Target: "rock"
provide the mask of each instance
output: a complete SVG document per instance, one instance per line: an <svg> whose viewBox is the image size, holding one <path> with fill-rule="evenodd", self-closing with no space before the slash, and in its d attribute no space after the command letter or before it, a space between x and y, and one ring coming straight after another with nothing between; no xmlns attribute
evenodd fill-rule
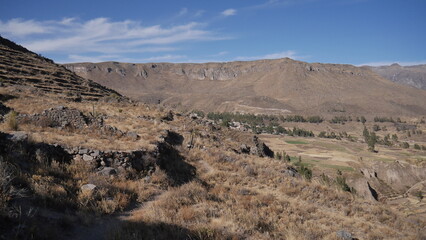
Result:
<svg viewBox="0 0 426 240"><path fill-rule="evenodd" d="M30 122L36 125L40 126L44 126L60 128L69 127L80 129L86 127L90 123L87 117L83 115L83 113L76 109L72 109L62 106L57 107L48 109L49 110L44 110L41 114L37 114L25 116L22 120L25 121Z"/></svg>
<svg viewBox="0 0 426 240"><path fill-rule="evenodd" d="M189 116L190 118L194 120L199 119L199 117L197 113L191 113Z"/></svg>
<svg viewBox="0 0 426 240"><path fill-rule="evenodd" d="M105 176L109 176L117 174L117 172L114 168L110 167L105 167L101 170L97 172L99 173L97 174Z"/></svg>
<svg viewBox="0 0 426 240"><path fill-rule="evenodd" d="M351 240L353 239L352 234L344 230L340 230L336 232L337 237L344 240Z"/></svg>
<svg viewBox="0 0 426 240"><path fill-rule="evenodd" d="M20 142L28 140L28 134L25 132L20 131L18 132L14 132L9 135L8 139L14 142Z"/></svg>
<svg viewBox="0 0 426 240"><path fill-rule="evenodd" d="M82 159L81 155L78 154L74 156L74 160L77 161L81 161Z"/></svg>
<svg viewBox="0 0 426 240"><path fill-rule="evenodd" d="M133 141L135 141L139 139L140 138L138 134L135 132L128 132L127 131L126 136L132 140Z"/></svg>
<svg viewBox="0 0 426 240"><path fill-rule="evenodd" d="M296 177L300 176L298 172L295 168L288 166L290 167L286 167L288 168L284 170L281 172L287 175L292 177Z"/></svg>
<svg viewBox="0 0 426 240"><path fill-rule="evenodd" d="M253 136L253 142L255 145L255 147L252 147L250 150L251 154L256 155L257 155L260 157L268 157L272 158L274 157L274 153L266 144L259 140L257 136Z"/></svg>
<svg viewBox="0 0 426 240"><path fill-rule="evenodd" d="M83 160L86 161L92 161L94 158L91 156L87 154L84 154L83 156Z"/></svg>
<svg viewBox="0 0 426 240"><path fill-rule="evenodd" d="M161 118L161 120L168 121L173 121L174 119L174 115L172 111L170 110L166 115Z"/></svg>
<svg viewBox="0 0 426 240"><path fill-rule="evenodd" d="M94 150L92 154L91 152L91 156L95 158L99 156L100 155L100 151L98 150Z"/></svg>
<svg viewBox="0 0 426 240"><path fill-rule="evenodd" d="M83 148L79 150L78 153L81 154L87 154L90 152L88 151L90 150L86 149Z"/></svg>
<svg viewBox="0 0 426 240"><path fill-rule="evenodd" d="M88 192L92 193L97 187L96 185L92 184L86 184L82 186L80 187L82 188L80 188L83 193Z"/></svg>
<svg viewBox="0 0 426 240"><path fill-rule="evenodd" d="M246 144L242 144L240 147L240 149L241 153L245 153L246 154L250 153L250 146L249 148Z"/></svg>

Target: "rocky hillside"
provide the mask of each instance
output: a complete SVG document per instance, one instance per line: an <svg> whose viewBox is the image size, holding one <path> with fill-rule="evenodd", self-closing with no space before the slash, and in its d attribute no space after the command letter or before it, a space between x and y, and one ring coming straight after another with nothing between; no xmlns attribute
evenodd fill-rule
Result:
<svg viewBox="0 0 426 240"><path fill-rule="evenodd" d="M426 90L426 65L405 66L401 66L398 64L393 64L389 66L370 67L372 70L383 77L397 83L411 86L417 88Z"/></svg>
<svg viewBox="0 0 426 240"><path fill-rule="evenodd" d="M1 102L17 114L8 116L0 126L0 239L73 239L310 239L423 239L426 224L423 218L403 212L375 199L366 200L356 195L371 184L387 177L378 170L363 170L363 174L370 176L367 180L361 179L356 192L342 191L328 176L315 174L307 167L271 157L275 154L261 140L250 133L231 130L199 116L174 112L160 106L123 102L97 103L75 102L56 96L34 96L23 90L19 92L12 91L15 85L0 89L0 97L13 92L13 96ZM343 183L350 173L343 173ZM390 173L388 177L395 180L395 173Z"/></svg>
<svg viewBox="0 0 426 240"><path fill-rule="evenodd" d="M102 86L92 81L82 78L50 60L30 51L23 47L18 45L7 39L0 37L0 84L16 84L34 87L36 89L46 92L60 94L76 100L84 99L85 100L96 100L113 94L119 96L117 92Z"/></svg>
<svg viewBox="0 0 426 240"><path fill-rule="evenodd" d="M331 115L342 114L387 115L413 115L426 114L426 92L399 85L389 81L376 74L366 67L361 68L349 65L309 63L288 59L264 60L245 62L210 63L202 64L178 64L164 63L138 64L111 62L66 64L65 67L81 76L95 81L116 90L121 93L147 102L156 103L161 102L169 105L182 106L208 111L226 111L311 114Z"/></svg>

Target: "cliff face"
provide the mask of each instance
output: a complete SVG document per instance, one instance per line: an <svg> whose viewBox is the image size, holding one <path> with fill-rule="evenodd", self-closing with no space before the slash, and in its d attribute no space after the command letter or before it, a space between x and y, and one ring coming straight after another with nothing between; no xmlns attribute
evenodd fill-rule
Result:
<svg viewBox="0 0 426 240"><path fill-rule="evenodd" d="M405 66L401 66L397 64L393 64L389 66L371 67L372 70L383 77L400 84L411 86L417 88L426 90L426 65Z"/></svg>
<svg viewBox="0 0 426 240"><path fill-rule="evenodd" d="M65 67L81 76L95 81L118 91L123 94L149 102L162 102L167 104L210 111L235 111L261 113L289 113L333 115L337 114L394 115L418 115L426 114L426 92L398 85L381 77L366 67L361 68L350 65L309 63L287 59L261 60L257 61L195 64L183 63L179 64L163 63L136 64L115 62L66 64Z"/></svg>

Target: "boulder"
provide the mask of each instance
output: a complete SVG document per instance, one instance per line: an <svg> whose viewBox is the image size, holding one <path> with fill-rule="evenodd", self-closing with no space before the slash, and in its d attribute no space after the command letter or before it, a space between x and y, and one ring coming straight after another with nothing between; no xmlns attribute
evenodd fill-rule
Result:
<svg viewBox="0 0 426 240"><path fill-rule="evenodd" d="M138 134L135 132L128 132L127 131L126 136L132 140L133 141L135 141L139 139L140 138Z"/></svg>
<svg viewBox="0 0 426 240"><path fill-rule="evenodd" d="M91 156L87 154L83 154L83 160L86 161L92 161L94 158Z"/></svg>
<svg viewBox="0 0 426 240"><path fill-rule="evenodd" d="M98 174L104 176L109 176L117 174L117 172L114 168L110 167L104 167L102 170L98 171Z"/></svg>
<svg viewBox="0 0 426 240"><path fill-rule="evenodd" d="M251 154L256 155L257 155L260 157L268 157L273 158L274 156L274 152L264 143L256 136L253 136L253 142L255 145L255 147L251 147L250 150Z"/></svg>
<svg viewBox="0 0 426 240"><path fill-rule="evenodd" d="M336 232L337 237L344 240L351 240L353 239L352 234L344 230L340 230Z"/></svg>
<svg viewBox="0 0 426 240"><path fill-rule="evenodd" d="M95 158L98 157L99 157L100 153L100 151L98 150L94 150L93 153L90 154L91 156Z"/></svg>
<svg viewBox="0 0 426 240"><path fill-rule="evenodd" d="M93 184L84 184L86 185L82 185L81 188L80 188L83 193L87 193L85 192L92 193L95 189L96 191L97 186Z"/></svg>
<svg viewBox="0 0 426 240"><path fill-rule="evenodd" d="M19 132L14 132L9 135L8 139L14 142L18 142L27 141L28 139L28 135L27 133L22 131L17 131Z"/></svg>
<svg viewBox="0 0 426 240"><path fill-rule="evenodd" d="M90 150L86 149L83 148L79 150L78 153L81 154L87 154L90 152L88 151Z"/></svg>
<svg viewBox="0 0 426 240"><path fill-rule="evenodd" d="M169 111L166 115L161 118L161 120L168 121L173 121L174 119L174 115L172 111Z"/></svg>

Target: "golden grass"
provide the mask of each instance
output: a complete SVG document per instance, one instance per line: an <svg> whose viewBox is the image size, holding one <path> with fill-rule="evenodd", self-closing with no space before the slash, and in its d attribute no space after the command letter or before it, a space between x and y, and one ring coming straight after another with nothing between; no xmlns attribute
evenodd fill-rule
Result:
<svg viewBox="0 0 426 240"><path fill-rule="evenodd" d="M58 205L74 206L82 214L109 214L125 209L134 199L142 205L123 220L127 223L120 228L112 230L109 236L113 239L138 239L144 237L162 239L337 239L336 232L343 229L360 239L415 239L422 235L421 230L426 228L426 221L408 217L383 203L374 203L365 201L351 194L323 185L316 178L311 182L288 176L282 171L288 168L288 163L279 160L236 154L232 150L238 148L250 135L227 130L213 131L203 125L182 117L177 117L171 122L162 122L158 119L166 112L143 104L105 103L78 103L68 102L59 98L21 96L6 103L20 113L36 113L48 108L60 105L79 109L86 114L97 114L106 116L106 124L114 126L123 131L136 131L142 138L134 142L124 138L109 138L92 132L62 130L25 125L19 126L25 131L29 132L34 142L60 143L71 147L80 146L102 150L134 150L144 148L150 150L166 129L172 129L185 137L183 145L175 147L186 163L194 166L197 170L197 174L193 180L176 187L171 187L172 181L165 171L157 167L149 177L130 179L119 177L103 177L95 174L89 165L81 161L74 162L67 166L41 167L31 175L30 186L46 206L51 206L52 202ZM79 188L88 182L96 184L98 188L94 193L81 192ZM190 149L185 148L192 137L194 147ZM137 116L152 116L153 120L142 119ZM65 193L70 189L74 192L71 196ZM60 178L61 174L67 174L67 178ZM3 124L0 130L7 131Z"/></svg>

